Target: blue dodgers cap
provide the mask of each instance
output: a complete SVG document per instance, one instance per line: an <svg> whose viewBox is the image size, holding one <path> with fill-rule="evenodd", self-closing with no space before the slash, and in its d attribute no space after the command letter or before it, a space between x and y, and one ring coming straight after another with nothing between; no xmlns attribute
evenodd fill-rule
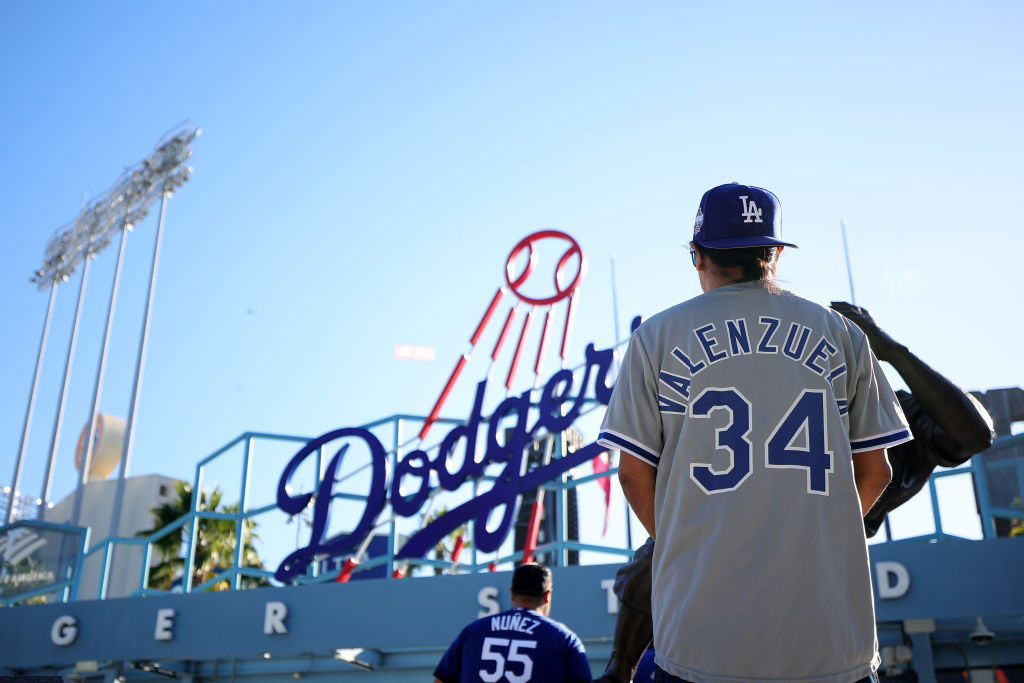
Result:
<svg viewBox="0 0 1024 683"><path fill-rule="evenodd" d="M735 183L715 187L705 192L701 200L694 224L693 241L706 248L723 249L764 246L797 246L781 239L781 205L776 195L766 189Z"/></svg>

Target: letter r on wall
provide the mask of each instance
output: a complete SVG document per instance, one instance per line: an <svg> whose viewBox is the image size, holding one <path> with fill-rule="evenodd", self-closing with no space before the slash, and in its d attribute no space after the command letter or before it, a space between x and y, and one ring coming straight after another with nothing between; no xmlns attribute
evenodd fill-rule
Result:
<svg viewBox="0 0 1024 683"><path fill-rule="evenodd" d="M283 621L287 616L287 607L283 602L275 601L266 603L264 627L263 631L265 635L282 634L287 634L287 629Z"/></svg>

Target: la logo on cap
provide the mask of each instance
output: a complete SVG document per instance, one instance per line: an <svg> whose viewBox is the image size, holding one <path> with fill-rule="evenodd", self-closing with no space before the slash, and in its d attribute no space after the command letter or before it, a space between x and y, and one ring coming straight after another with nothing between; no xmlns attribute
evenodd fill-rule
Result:
<svg viewBox="0 0 1024 683"><path fill-rule="evenodd" d="M777 197L769 191L755 186L731 183L713 187L704 193L698 206L692 240L702 247L712 249L734 249L767 246L796 246L781 239L781 207Z"/></svg>
<svg viewBox="0 0 1024 683"><path fill-rule="evenodd" d="M741 215L745 218L744 222L749 223L753 222L762 223L762 211L764 210L758 208L754 200L748 201L748 196L739 196L743 204L743 211ZM698 218L702 220L702 217L698 213Z"/></svg>

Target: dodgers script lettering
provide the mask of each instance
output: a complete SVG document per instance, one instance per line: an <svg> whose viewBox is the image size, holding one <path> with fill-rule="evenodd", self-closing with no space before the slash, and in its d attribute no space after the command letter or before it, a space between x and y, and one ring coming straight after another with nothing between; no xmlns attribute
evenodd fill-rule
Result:
<svg viewBox="0 0 1024 683"><path fill-rule="evenodd" d="M310 544L285 557L275 573L275 578L283 582L304 571L317 555L340 555L356 549L373 529L387 502L397 516L410 517L419 512L430 493L430 473L436 472L441 487L454 491L468 480L480 477L489 464L505 464L492 488L439 517L411 537L396 554L395 560L422 557L449 533L473 519L474 544L482 553L497 550L509 532L518 496L599 455L605 448L593 443L522 475L522 461L529 442L544 432L556 434L573 424L589 399L607 405L611 392L607 377L613 362L613 348L597 350L590 343L585 350L586 362L579 385L573 393L574 374L565 368L553 374L540 392L535 423L529 426L532 389L501 401L488 420L483 458L477 459L477 441L484 418L481 413L487 382L479 381L470 417L445 435L433 457L419 448L403 455L389 481L386 449L370 431L355 426L334 430L306 443L291 459L280 477L277 492L277 506L289 515L297 514L307 507L315 494L291 495L287 487L292 476L307 457L335 442L341 443L326 468L314 501ZM335 479L350 445L361 441L370 452L370 487L360 519L351 532L326 540ZM490 512L504 506L500 524L492 531L485 527ZM500 443L498 431L509 417L515 425ZM464 442L461 462L451 457L459 441ZM402 496L403 485L410 485L411 495ZM451 461L459 465L455 471L449 471Z"/></svg>

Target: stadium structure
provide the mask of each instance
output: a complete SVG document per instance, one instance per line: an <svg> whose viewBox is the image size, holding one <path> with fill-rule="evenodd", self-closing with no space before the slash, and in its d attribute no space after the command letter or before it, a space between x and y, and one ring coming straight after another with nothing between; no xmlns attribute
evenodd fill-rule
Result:
<svg viewBox="0 0 1024 683"><path fill-rule="evenodd" d="M275 505L243 505L234 514L195 508L169 526L144 536L90 538L90 528L25 519L0 529L5 568L0 583L6 608L0 610L0 675L64 676L76 680L229 680L271 682L297 679L406 681L427 680L448 643L468 620L508 607L509 569L524 556L523 545L487 555L469 548L462 564L448 552L444 558L400 558L396 543L408 538L395 517L370 538L385 541L355 565L352 550L336 555L321 549L303 571L280 583L270 570L246 566L237 545L234 560L202 584L191 585L203 523L216 522L242 530L249 521L283 513ZM953 681L1020 681L1024 675L1024 592L1020 587L1024 539L1005 536L1024 518L1013 500L1024 478L1024 436L1004 436L965 466L935 473L927 488L935 511L935 532L926 536L873 544L870 548L884 680ZM555 567L554 617L572 626L584 641L596 675L608 658L618 603L611 589L618 561L630 553L626 547L598 547L571 540L569 493L615 474L613 469L572 480L564 475L542 484L548 538L541 537L532 553ZM944 534L938 503L944 480L952 476L974 479L984 539L968 540ZM179 588L159 589L150 586L153 549L162 538L185 531L184 581ZM294 438L248 432L197 464L193 490L201 490L205 469L240 448L244 474L259 448ZM399 433L414 418L403 414L367 427ZM134 578L111 582L111 567L118 562L133 564ZM587 565L577 564L579 553L605 552L613 561ZM562 438L556 438L551 463L572 455ZM463 487L478 490L499 478L487 472ZM245 501L250 476L240 475L239 499ZM529 506L520 505L516 518L522 521Z"/></svg>
<svg viewBox="0 0 1024 683"><path fill-rule="evenodd" d="M64 501L22 500L17 482L4 493L8 523L0 531L0 676L51 676L83 681L241 681L273 683L303 679L329 681L428 681L445 648L468 621L509 607L510 571L517 563L534 557L554 567L553 617L575 629L586 647L595 676L605 668L619 605L612 588L616 570L643 539L608 539L584 531L602 524L616 469L614 460L586 436L588 419L598 420L611 392L620 345L587 348L577 363L567 357L576 292L585 272L584 252L568 234L546 229L522 239L508 256L505 275L428 415L399 414L314 437L247 432L197 462L190 483L155 475L106 479L91 457L114 470L102 452L128 453L132 418L120 441L88 420L83 437L82 484ZM1024 510L1024 435L1013 435L1011 424L1024 420L1024 390L1012 388L975 393L995 419L997 440L961 467L936 471L921 495L929 498L934 530L926 535L874 543L869 547L884 681L1024 681ZM947 483L958 478L974 491L981 538L967 539L944 532L941 499ZM472 408L466 418L441 417L448 399L468 365L471 352L491 344L487 378L477 382ZM531 293L526 286L536 264L554 242L554 293ZM498 361L507 369L500 399L486 388ZM517 394L517 372L532 359L532 376ZM559 358L557 369L544 378L546 348Z"/></svg>

